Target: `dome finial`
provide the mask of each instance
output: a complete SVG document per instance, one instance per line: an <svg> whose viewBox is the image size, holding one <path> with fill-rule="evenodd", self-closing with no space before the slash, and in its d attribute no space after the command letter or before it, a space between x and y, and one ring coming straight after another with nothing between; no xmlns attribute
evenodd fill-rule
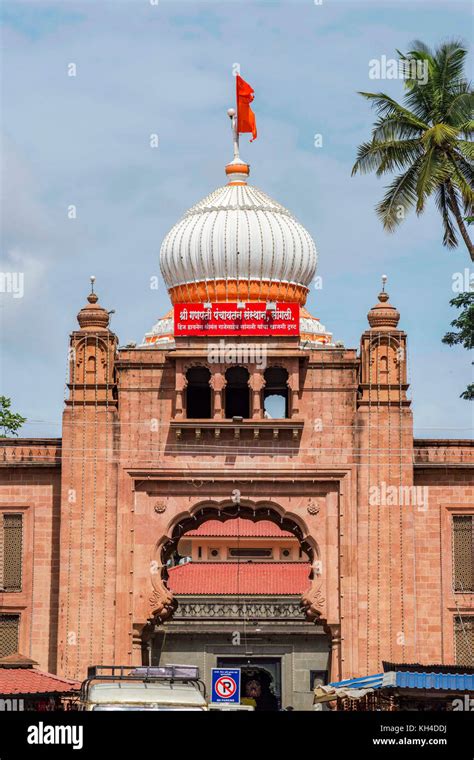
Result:
<svg viewBox="0 0 474 760"><path fill-rule="evenodd" d="M388 301L389 297L388 293L386 293L385 288L386 283L388 278L387 275L383 274L381 279L382 281L382 290L379 294L378 299L380 302L384 303Z"/></svg>
<svg viewBox="0 0 474 760"><path fill-rule="evenodd" d="M95 303L99 300L98 299L97 295L94 290L94 285L96 278L93 274L90 277L91 288L91 292L88 297L87 300L91 303Z"/></svg>
<svg viewBox="0 0 474 760"><path fill-rule="evenodd" d="M229 185L245 184L249 173L249 165L241 160L239 149L239 135L237 127L237 116L236 109L232 108L228 108L227 113L231 121L233 145L233 159L225 168L226 173L229 178Z"/></svg>

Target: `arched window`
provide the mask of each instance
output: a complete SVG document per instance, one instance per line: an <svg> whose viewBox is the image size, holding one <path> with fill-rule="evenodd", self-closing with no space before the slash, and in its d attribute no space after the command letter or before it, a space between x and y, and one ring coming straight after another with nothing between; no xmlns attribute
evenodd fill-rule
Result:
<svg viewBox="0 0 474 760"><path fill-rule="evenodd" d="M288 388L287 382L288 380L288 373L286 369L279 367L270 367L265 370L264 376L265 382L263 405L265 418L280 419L289 417Z"/></svg>
<svg viewBox="0 0 474 760"><path fill-rule="evenodd" d="M226 379L225 396L225 416L228 420L234 417L250 418L250 390L248 385L249 373L247 369L243 367L232 367L227 370L225 374Z"/></svg>
<svg viewBox="0 0 474 760"><path fill-rule="evenodd" d="M388 359L387 355L382 355L380 358L380 374L384 376L387 376L389 372L388 365Z"/></svg>
<svg viewBox="0 0 474 760"><path fill-rule="evenodd" d="M187 381L186 396L186 414L188 419L209 419L211 416L211 389L209 384L210 378L210 372L208 368L204 367L191 367L186 374Z"/></svg>
<svg viewBox="0 0 474 760"><path fill-rule="evenodd" d="M94 355L90 355L87 359L86 370L87 381L90 382L94 380L96 372L96 359Z"/></svg>

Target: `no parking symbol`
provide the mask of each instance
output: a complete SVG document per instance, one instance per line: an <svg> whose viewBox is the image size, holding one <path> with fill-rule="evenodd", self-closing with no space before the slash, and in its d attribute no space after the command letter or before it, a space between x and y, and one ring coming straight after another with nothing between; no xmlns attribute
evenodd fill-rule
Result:
<svg viewBox="0 0 474 760"><path fill-rule="evenodd" d="M212 684L211 701L215 703L240 703L240 679L241 673L240 669L221 669L217 668L212 670Z"/></svg>

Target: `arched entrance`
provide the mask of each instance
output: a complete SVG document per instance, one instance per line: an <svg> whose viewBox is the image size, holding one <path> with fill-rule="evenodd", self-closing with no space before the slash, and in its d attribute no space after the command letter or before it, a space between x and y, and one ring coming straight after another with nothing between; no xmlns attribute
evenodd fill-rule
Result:
<svg viewBox="0 0 474 760"><path fill-rule="evenodd" d="M143 633L144 663L154 665L176 663L194 664L210 673L211 667L239 667L242 672L242 697L245 689L257 694L259 709L280 709L292 704L294 691L307 694L306 703L310 697L311 673L328 673L331 635L324 619L324 604L319 573L319 547L300 518L286 512L277 504L267 501L256 502L241 499L237 490L231 499L219 502L207 500L199 503L173 520L156 547L157 569L153 576L152 615ZM275 528L271 534L286 536L288 545L280 544L270 557L268 549L231 544L225 547L225 565L240 562L240 579L247 582L265 566L265 586L255 590L253 583L239 591L215 588L212 581L222 571L220 548L200 539L199 555L183 548L190 535L202 535L206 523L220 523L223 535L233 535L228 529L241 521L253 526L245 535L258 535L256 528L269 524ZM203 584L203 566L211 558L204 583L210 580L210 588L199 588L196 594L176 586L175 578L199 569L199 583ZM301 586L297 592L288 586L288 577L295 569L297 564ZM273 576L284 583L273 583Z"/></svg>
<svg viewBox="0 0 474 760"><path fill-rule="evenodd" d="M240 492L234 491L233 499L220 502L208 500L197 504L192 509L177 516L171 523L167 534L157 542L155 562L151 576L154 592L150 600L152 608L150 622L163 622L172 616L175 606L173 595L166 583L168 575L167 570L168 561L177 548L179 541L185 533L198 527L207 520L214 519L225 521L239 517L256 522L269 519L282 529L290 531L298 540L302 549L308 557L311 567L308 579L309 586L300 599L308 621L325 623L323 612L325 600L322 595L318 569L319 551L316 541L309 533L305 524L298 516L287 513L279 505L268 501L256 502L240 499Z"/></svg>
<svg viewBox="0 0 474 760"><path fill-rule="evenodd" d="M282 700L282 687L281 664L278 658L261 657L257 658L243 657L222 657L217 659L217 667L230 668L239 668L241 672L241 703L253 705L256 711L275 711L284 706Z"/></svg>

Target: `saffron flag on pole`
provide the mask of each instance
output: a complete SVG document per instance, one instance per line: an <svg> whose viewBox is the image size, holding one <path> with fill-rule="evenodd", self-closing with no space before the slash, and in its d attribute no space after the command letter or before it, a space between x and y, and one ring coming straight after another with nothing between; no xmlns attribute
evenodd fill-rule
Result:
<svg viewBox="0 0 474 760"><path fill-rule="evenodd" d="M238 74L236 78L237 118L237 133L252 133L252 142L257 136L257 132L255 115L250 107L250 103L254 100L254 89Z"/></svg>

